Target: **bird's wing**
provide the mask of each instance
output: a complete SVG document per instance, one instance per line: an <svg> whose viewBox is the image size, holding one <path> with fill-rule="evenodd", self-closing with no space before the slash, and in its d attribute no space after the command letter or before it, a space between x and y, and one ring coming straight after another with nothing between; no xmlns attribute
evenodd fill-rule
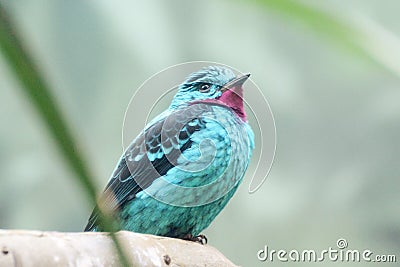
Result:
<svg viewBox="0 0 400 267"><path fill-rule="evenodd" d="M156 179L166 174L172 168L176 165L178 158L183 151L190 147L192 143L190 138L193 133L200 130L205 127L202 115L211 110L211 105L207 104L195 104L171 113L168 117L155 122L147 128L136 138L123 155L118 165L110 179L100 200L105 209L113 211L119 209L130 200L134 199L136 194L146 188ZM98 224L98 207L95 207L91 215L85 228L85 231L92 231Z"/></svg>

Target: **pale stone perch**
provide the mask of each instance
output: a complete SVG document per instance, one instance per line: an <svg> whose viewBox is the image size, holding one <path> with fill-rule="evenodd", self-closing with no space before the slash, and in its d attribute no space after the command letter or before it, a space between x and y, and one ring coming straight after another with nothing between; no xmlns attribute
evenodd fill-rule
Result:
<svg viewBox="0 0 400 267"><path fill-rule="evenodd" d="M0 230L0 267L59 266L119 266L118 257L112 242L107 233L70 233L12 230ZM164 266L168 267L187 266L236 266L216 249L208 245L203 245L193 242L170 238L133 233L133 232L122 231L117 233L117 237L121 242L129 262L133 266Z"/></svg>

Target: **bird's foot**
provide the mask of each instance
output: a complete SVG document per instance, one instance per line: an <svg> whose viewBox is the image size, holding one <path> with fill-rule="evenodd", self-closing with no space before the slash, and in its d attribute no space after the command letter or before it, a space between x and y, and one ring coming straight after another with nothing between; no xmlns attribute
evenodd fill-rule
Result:
<svg viewBox="0 0 400 267"><path fill-rule="evenodd" d="M206 236L201 234L201 235L194 236L191 234L187 234L187 235L182 238L182 239L195 242L201 243L203 245L207 244L208 240Z"/></svg>

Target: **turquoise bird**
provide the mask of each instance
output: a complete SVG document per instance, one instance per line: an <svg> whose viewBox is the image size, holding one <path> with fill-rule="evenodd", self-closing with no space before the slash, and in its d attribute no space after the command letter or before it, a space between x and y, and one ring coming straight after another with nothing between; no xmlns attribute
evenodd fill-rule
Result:
<svg viewBox="0 0 400 267"><path fill-rule="evenodd" d="M231 69L219 66L209 66L189 75L179 87L168 109L153 119L133 141L123 154L110 179L100 200L104 209L112 210L119 229L202 242L207 242L206 237L199 234L210 224L226 205L240 185L249 163L254 145L254 134L247 120L243 100L243 85L250 74L236 76ZM97 206L89 219L84 231L101 231Z"/></svg>

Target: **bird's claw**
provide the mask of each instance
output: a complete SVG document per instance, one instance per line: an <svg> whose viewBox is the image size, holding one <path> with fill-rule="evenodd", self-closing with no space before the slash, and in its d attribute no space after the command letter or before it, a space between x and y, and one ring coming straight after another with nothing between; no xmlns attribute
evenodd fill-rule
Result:
<svg viewBox="0 0 400 267"><path fill-rule="evenodd" d="M200 243L203 245L206 245L208 241L207 237L206 236L201 234L196 236L191 235L193 234L189 234L187 235L182 239L195 242Z"/></svg>

